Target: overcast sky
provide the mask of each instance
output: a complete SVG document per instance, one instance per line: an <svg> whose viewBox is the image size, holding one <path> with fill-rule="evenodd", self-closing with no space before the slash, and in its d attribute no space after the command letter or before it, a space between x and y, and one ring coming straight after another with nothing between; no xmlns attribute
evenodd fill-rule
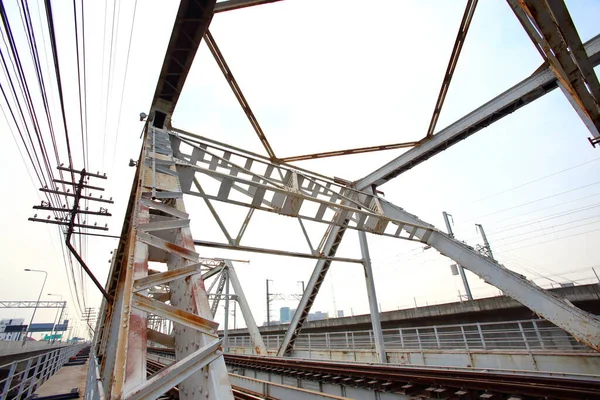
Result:
<svg viewBox="0 0 600 400"><path fill-rule="evenodd" d="M368 4L351 1L286 0L282 2L215 15L210 29L278 157L420 139L425 134L464 8L464 1L379 1ZM547 288L564 282L589 283L595 279L591 268L600 264L594 245L600 238L600 183L597 172L600 155L587 141L589 133L561 92L556 90L382 186L386 199L444 230L442 210L453 214L455 235L473 246L482 242L474 223L484 224L496 257L505 265ZM111 219L92 219L109 225L111 234L119 235L135 169L127 167L130 158L137 159L141 143L139 113L148 111L177 9L177 2L138 0L126 78L125 71L135 1L117 1L111 62L112 2L85 2L86 52L90 169L107 173L106 194L115 198ZM1 300L36 300L44 275L24 272L24 268L44 269L50 273L42 299L56 299L45 294L60 293L69 303L70 318L79 319L61 252L59 233L55 227L26 221L41 199L12 138L4 134L6 150L0 164L6 184L2 186L2 248L5 256L0 291ZM479 2L440 120L438 131L534 72L543 61L505 1L487 0ZM368 235L378 296L383 311L420 305L457 301L462 282L449 271L452 261L417 243ZM257 152L264 151L206 46L201 44L173 118L173 126ZM290 295L300 292L299 281L308 281L315 261L197 248L203 256L229 257L251 261L235 264L258 324L266 320L265 279L273 279L273 291L286 299L274 301L272 318L277 320L279 307L297 305ZM360 265L334 263L312 310L361 314L369 311L363 274ZM69 126L74 147L81 146L71 3L54 1L58 45L65 88ZM299 225L289 218L256 212L242 244L308 252ZM302 167L351 180L358 179L402 153L401 150L297 163ZM597 34L600 3L592 0L566 2L583 42ZM225 241L200 198L185 198L195 238ZM106 281L111 251L117 240L89 237L86 261L102 283ZM216 205L231 231L237 232L246 212L227 205ZM79 292L84 285L86 306L99 307L100 295L87 278L81 279L78 265L74 265ZM356 232L347 232L337 255L360 257ZM469 272L473 294L478 298L499 293ZM30 317L30 310L0 309L1 318ZM6 2L16 30L21 29L16 2ZM309 223L312 242L317 244L325 227ZM42 309L35 320L50 323L56 312ZM53 111L59 116L55 87L51 87ZM39 24L36 2L32 2L34 22ZM5 120L0 118L3 132L8 132Z"/></svg>

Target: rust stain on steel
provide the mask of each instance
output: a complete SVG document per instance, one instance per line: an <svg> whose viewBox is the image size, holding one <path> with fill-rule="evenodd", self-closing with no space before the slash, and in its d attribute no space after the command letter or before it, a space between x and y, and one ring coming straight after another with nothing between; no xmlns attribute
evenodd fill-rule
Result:
<svg viewBox="0 0 600 400"><path fill-rule="evenodd" d="M165 242L165 247L169 249L179 253L184 254L192 258L196 257L197 255L195 252L182 246L169 242Z"/></svg>
<svg viewBox="0 0 600 400"><path fill-rule="evenodd" d="M158 314L160 315L165 314L168 319L170 314L179 317L181 320L186 321L194 325L198 325L210 330L216 330L220 324L192 313L175 307L170 305L164 304L158 301L138 294L134 294L134 302L138 305L149 310L149 312Z"/></svg>

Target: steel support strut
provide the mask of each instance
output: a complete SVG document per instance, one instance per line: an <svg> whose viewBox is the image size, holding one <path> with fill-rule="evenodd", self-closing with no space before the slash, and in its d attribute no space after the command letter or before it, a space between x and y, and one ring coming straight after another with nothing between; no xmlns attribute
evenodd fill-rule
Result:
<svg viewBox="0 0 600 400"><path fill-rule="evenodd" d="M529 77L491 100L442 130L418 146L409 150L356 182L353 187L360 190L367 188L374 184L379 186L439 153L445 150L504 117L539 98L558 87L556 77L547 65L543 65ZM599 34L584 44L584 49L592 66L600 65L600 36Z"/></svg>
<svg viewBox="0 0 600 400"><path fill-rule="evenodd" d="M370 310L370 314L376 349L378 359L380 363L386 363L387 359L381 325L380 316L380 311L378 305L370 257L367 240L366 233L362 231L358 232L358 236L363 260L364 271Z"/></svg>
<svg viewBox="0 0 600 400"><path fill-rule="evenodd" d="M278 356L282 356L291 354L296 340L302 328L308 317L308 315L320 288L331 265L332 260L318 260L298 306L291 321L282 343L278 351ZM326 233L326 240L322 252L328 256L334 256L340 244L346 229L345 227L331 225L329 230Z"/></svg>
<svg viewBox="0 0 600 400"><path fill-rule="evenodd" d="M239 305L251 339L255 353L259 355L268 355L266 348L257 325L251 311L250 307L243 290L239 279L231 261L226 260L225 262L230 282L237 297L236 299Z"/></svg>
<svg viewBox="0 0 600 400"><path fill-rule="evenodd" d="M508 2L539 52L547 61L558 82L559 86L594 138L600 138L600 84L586 53L566 6L562 0L545 0L541 1L519 0L508 0Z"/></svg>
<svg viewBox="0 0 600 400"><path fill-rule="evenodd" d="M595 350L600 352L600 320L595 316L576 307L569 302L539 287L530 281L493 260L481 254L474 249L452 238L448 235L436 230L428 237L427 244L434 248L444 255L452 259L481 278L486 282L496 287L537 314L570 333L574 338ZM417 217L386 201L381 199L382 209L386 215L420 224L427 224Z"/></svg>
<svg viewBox="0 0 600 400"><path fill-rule="evenodd" d="M156 398L177 385L180 399L222 399L233 398L216 331L218 325L213 321L199 266L200 257L195 251L189 225L189 216L186 212L172 154L169 135L160 129L149 127L145 137L134 185L134 193L131 199L129 218L124 225L128 229L114 259L108 286L115 299L112 305L103 304L102 320L104 325L98 344L103 389L113 399ZM177 361L167 369L158 373L149 381L146 377L146 349L149 336L164 343L173 344ZM171 339L150 329L147 322L149 314L174 323L174 337ZM148 262L166 264L166 271L148 276ZM162 290L153 290L156 286Z"/></svg>

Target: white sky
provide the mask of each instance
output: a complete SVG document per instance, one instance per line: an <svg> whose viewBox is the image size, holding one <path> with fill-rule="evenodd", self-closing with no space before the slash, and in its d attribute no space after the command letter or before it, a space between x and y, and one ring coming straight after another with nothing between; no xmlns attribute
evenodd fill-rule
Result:
<svg viewBox="0 0 600 400"><path fill-rule="evenodd" d="M369 8L356 1L288 1L215 15L210 29L278 157L291 155L413 140L425 134L464 8L464 1L377 1ZM599 260L593 244L598 242L600 190L596 172L600 155L586 141L589 134L558 89L381 187L387 199L444 230L442 210L453 214L456 236L472 245L482 243L473 224L483 223L498 260L546 287L562 282L590 283ZM85 2L88 88L90 170L107 172L106 195L115 199L110 220L89 219L110 225L110 233L119 235L134 170L126 166L130 158L137 159L141 142L139 112L148 112L177 8L177 2L138 0L126 81L124 77L134 1L117 1L118 21L112 63L109 58L110 36L104 37L105 2ZM438 126L439 130L531 74L543 62L505 1L491 0L479 2ZM4 278L0 284L0 300L36 300L43 276L22 271L26 268L45 269L50 274L43 294L60 293L69 302L70 318L77 319L55 227L26 221L41 198L29 178L12 138L5 135L7 149L0 161L6 184L2 186L2 248L4 255ZM420 244L368 235L379 302L384 310L458 300L459 278L449 274L451 261L432 250L423 252ZM201 46L172 120L174 126L260 153L261 145L205 45ZM308 281L315 261L197 248L201 255L251 260L249 264L235 264L258 324L265 320L265 279L273 279L273 290L289 299L274 301L272 318L277 320L279 307L297 305L289 296L299 292L298 280ZM347 315L369 312L363 274L359 265L334 263L312 310L344 310ZM55 2L56 28L73 147L80 149L72 11L70 2ZM256 212L242 244L307 251L298 225L283 217ZM302 167L352 180L358 179L403 152L402 150L298 163ZM583 41L596 35L600 3L591 0L567 2ZM186 199L194 234L199 239L225 241L199 198ZM110 256L117 240L88 237L87 262L101 282L106 282ZM236 232L246 212L217 204L232 232ZM337 255L359 257L357 233L348 231ZM499 292L468 273L474 297L494 295ZM101 297L90 281L84 279L87 306L97 307ZM0 318L31 317L27 310L0 309ZM14 20L13 30L22 29L15 4L6 4ZM39 310L36 322L51 322L55 311ZM591 162L520 188L512 188L589 161ZM50 88L54 118L59 118L56 88ZM318 243L324 228L311 225L312 241ZM105 115L107 81L112 68L108 110ZM107 33L111 30L112 2L108 3ZM36 10L32 12L34 23L39 23ZM8 132L5 120L1 118L2 130ZM75 163L81 168L81 158L75 155Z"/></svg>

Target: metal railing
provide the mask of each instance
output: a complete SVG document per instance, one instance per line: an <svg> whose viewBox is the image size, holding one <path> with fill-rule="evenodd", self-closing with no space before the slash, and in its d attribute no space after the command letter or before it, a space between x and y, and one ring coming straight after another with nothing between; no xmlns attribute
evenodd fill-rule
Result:
<svg viewBox="0 0 600 400"><path fill-rule="evenodd" d="M70 345L55 349L36 356L20 360L4 365L0 366L0 373L2 373L0 381L0 400L4 400L13 399L17 400L30 398L33 393L47 380L70 359L69 358L86 346L85 344L78 344L76 345Z"/></svg>
<svg viewBox="0 0 600 400"><path fill-rule="evenodd" d="M90 352L85 392L85 400L101 400L105 399L104 388L102 385L98 364L98 360L96 355L94 346L93 345Z"/></svg>
<svg viewBox="0 0 600 400"><path fill-rule="evenodd" d="M389 329L384 329L383 333L386 350L553 350L588 350L586 346L578 342L566 332L546 320L523 320L515 321L431 326ZM372 330L300 334L296 342L295 349L324 349L332 350L339 349L365 350L376 348ZM249 336L229 336L227 347L252 347ZM278 348L282 342L284 335L264 335L263 340L267 348L272 349Z"/></svg>

